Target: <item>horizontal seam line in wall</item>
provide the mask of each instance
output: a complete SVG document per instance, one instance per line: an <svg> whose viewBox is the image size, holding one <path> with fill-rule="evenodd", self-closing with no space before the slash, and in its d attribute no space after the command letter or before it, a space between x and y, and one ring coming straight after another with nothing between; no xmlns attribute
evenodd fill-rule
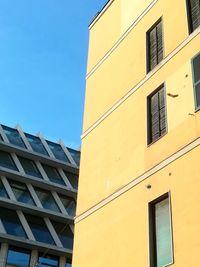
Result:
<svg viewBox="0 0 200 267"><path fill-rule="evenodd" d="M82 140L85 137L94 129L105 119L115 110L143 85L146 82L164 66L169 61L179 52L186 46L188 45L188 43L200 33L200 28L197 28L199 29L195 31L190 35L177 47L166 57L159 64L156 68L149 73L138 83L129 91L119 100L106 112L91 126L84 132L83 133L81 136Z"/></svg>
<svg viewBox="0 0 200 267"><path fill-rule="evenodd" d="M132 30L139 22L151 9L158 1L159 0L153 0L145 9L134 21L125 32L115 43L106 53L99 61L89 72L86 76L86 79L88 79L99 67L108 57L119 45Z"/></svg>
<svg viewBox="0 0 200 267"><path fill-rule="evenodd" d="M115 192L87 210L79 215L78 214L75 218L75 224L76 224L92 214L111 202L137 185L148 178L168 165L200 145L200 139L199 137L181 149L174 153L170 156L159 163L141 175L136 178L126 185L119 189Z"/></svg>

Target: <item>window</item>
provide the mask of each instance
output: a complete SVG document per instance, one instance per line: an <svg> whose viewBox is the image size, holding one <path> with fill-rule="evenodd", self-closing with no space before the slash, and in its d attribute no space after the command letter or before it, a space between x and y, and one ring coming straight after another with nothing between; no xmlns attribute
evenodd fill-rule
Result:
<svg viewBox="0 0 200 267"><path fill-rule="evenodd" d="M160 19L147 33L147 72L151 71L154 67L162 61L163 57L163 41L162 24L162 20Z"/></svg>
<svg viewBox="0 0 200 267"><path fill-rule="evenodd" d="M72 266L72 262L69 258L66 263L66 267L71 267Z"/></svg>
<svg viewBox="0 0 200 267"><path fill-rule="evenodd" d="M8 195L3 184L1 180L0 181L0 197L7 198L8 198Z"/></svg>
<svg viewBox="0 0 200 267"><path fill-rule="evenodd" d="M12 189L17 200L17 201L28 204L32 205L36 205L35 204L27 187L25 184L11 180L9 182Z"/></svg>
<svg viewBox="0 0 200 267"><path fill-rule="evenodd" d="M7 259L6 263L6 267L19 267L17 266L24 267L29 267L30 257L30 251L25 250L20 248L10 247L8 251Z"/></svg>
<svg viewBox="0 0 200 267"><path fill-rule="evenodd" d="M150 238L150 259L151 267L164 267L173 262L172 243L171 223L170 210L169 198L168 194L165 194L165 195L150 203L149 206L149 214Z"/></svg>
<svg viewBox="0 0 200 267"><path fill-rule="evenodd" d="M35 162L32 161L32 160L18 156L18 157L23 168L26 174L37 177L38 178L42 178L42 177L35 163Z"/></svg>
<svg viewBox="0 0 200 267"><path fill-rule="evenodd" d="M73 188L77 190L78 188L78 175L64 171L64 172L66 176Z"/></svg>
<svg viewBox="0 0 200 267"><path fill-rule="evenodd" d="M80 161L80 151L75 150L70 148L67 148L71 155L74 160L79 167Z"/></svg>
<svg viewBox="0 0 200 267"><path fill-rule="evenodd" d="M45 154L43 155L48 155L48 154L41 141L39 137L31 135L26 133L25 135L27 138L33 150L34 151L38 153Z"/></svg>
<svg viewBox="0 0 200 267"><path fill-rule="evenodd" d="M0 166L3 167L18 171L18 170L10 154L6 152L2 151L0 151Z"/></svg>
<svg viewBox="0 0 200 267"><path fill-rule="evenodd" d="M187 0L187 4L188 18L189 26L189 30L190 34L192 32L200 26L200 1L198 0Z"/></svg>
<svg viewBox="0 0 200 267"><path fill-rule="evenodd" d="M68 249L73 249L73 234L69 226L69 225L58 222L52 221L52 223L59 238L63 246L64 247Z"/></svg>
<svg viewBox="0 0 200 267"><path fill-rule="evenodd" d="M24 148L26 148L22 139L18 131L15 129L2 125L2 127L10 143L17 146Z"/></svg>
<svg viewBox="0 0 200 267"><path fill-rule="evenodd" d="M57 183L63 185L65 185L66 186L64 182L61 177L56 168L43 164L42 165L50 181L55 182L53 183Z"/></svg>
<svg viewBox="0 0 200 267"><path fill-rule="evenodd" d="M47 141L47 142L49 146L49 147L54 155L56 159L70 163L68 162L70 162L66 155L65 154L65 153L60 145L49 141Z"/></svg>
<svg viewBox="0 0 200 267"><path fill-rule="evenodd" d="M47 243L53 245L55 244L53 239L43 219L42 218L31 215L26 214L25 216L28 223L36 240L40 242Z"/></svg>
<svg viewBox="0 0 200 267"><path fill-rule="evenodd" d="M51 255L47 255L40 253L39 256L39 263L38 267L58 267L59 265L59 261L57 257Z"/></svg>
<svg viewBox="0 0 200 267"><path fill-rule="evenodd" d="M200 106L200 54L198 54L198 55L194 57L192 61L193 71L193 82L195 97L195 104L196 108L199 108Z"/></svg>
<svg viewBox="0 0 200 267"><path fill-rule="evenodd" d="M163 85L160 87L148 97L147 101L148 117L148 144L149 144L155 141L164 134L166 133L166 111L165 94L165 90Z"/></svg>
<svg viewBox="0 0 200 267"><path fill-rule="evenodd" d="M44 208L48 209L53 211L60 212L60 211L51 193L50 192L39 188L35 188L35 190L39 199L41 202Z"/></svg>
<svg viewBox="0 0 200 267"><path fill-rule="evenodd" d="M66 210L69 215L74 217L75 216L76 204L74 200L75 199L73 199L69 197L67 197L63 195L59 195L60 199L64 206Z"/></svg>
<svg viewBox="0 0 200 267"><path fill-rule="evenodd" d="M7 233L8 234L20 237L27 238L26 234L24 230L18 217L18 216L15 211L7 209L7 208L0 207L0 217L1 219L5 229Z"/></svg>

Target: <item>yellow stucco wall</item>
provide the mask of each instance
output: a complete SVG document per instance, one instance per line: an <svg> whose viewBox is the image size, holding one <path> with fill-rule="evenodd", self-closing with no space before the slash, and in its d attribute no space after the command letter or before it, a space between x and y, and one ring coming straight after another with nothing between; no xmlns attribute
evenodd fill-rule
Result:
<svg viewBox="0 0 200 267"><path fill-rule="evenodd" d="M188 30L185 0L153 0L115 0L90 30L90 43L83 132L82 151L79 183L77 213L77 222L75 228L75 237L73 267L113 267L130 266L145 267L149 266L148 239L148 203L166 192L171 192L175 267L200 266L198 254L200 247L198 235L200 231L200 216L194 207L200 201L200 168L198 162L200 150L200 145L196 148L177 159L98 210L84 218L84 213L128 184L200 137L200 111L195 112L191 60L200 50L200 29L189 36ZM167 113L167 133L153 144L147 146L147 97L163 83L165 84ZM150 73L146 75L146 33L161 16L163 21L164 49L164 60ZM106 59L99 64L98 68L93 69L102 57L111 49L113 44L122 36L144 10L148 11ZM135 91L128 95L131 89L135 88L138 83L142 83ZM167 96L168 92L178 96L174 98ZM146 186L149 182L152 186L151 190L147 190ZM108 114L100 123L99 120L104 114ZM148 6L153 3L152 7L148 10ZM124 97L128 97L118 105Z"/></svg>
<svg viewBox="0 0 200 267"><path fill-rule="evenodd" d="M175 260L174 267L200 266L199 250L200 248L199 238L200 228L200 215L196 208L198 203L200 203L200 187L199 162L200 146L191 152L180 158L151 177L136 186L77 224L75 230L75 237L73 266L88 267L115 267L128 266L147 267L149 262L148 241L148 203L167 192L171 191L171 201L172 211L174 258ZM149 182L153 187L149 190L145 187Z"/></svg>

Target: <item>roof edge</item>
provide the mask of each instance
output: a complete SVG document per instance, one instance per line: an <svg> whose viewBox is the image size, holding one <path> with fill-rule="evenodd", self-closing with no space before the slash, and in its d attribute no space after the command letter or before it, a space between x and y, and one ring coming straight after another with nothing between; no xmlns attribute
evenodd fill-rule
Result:
<svg viewBox="0 0 200 267"><path fill-rule="evenodd" d="M94 25L100 18L109 7L114 1L115 0L108 0L106 3L98 13L97 11L97 13L89 24L88 26L89 30L94 26Z"/></svg>

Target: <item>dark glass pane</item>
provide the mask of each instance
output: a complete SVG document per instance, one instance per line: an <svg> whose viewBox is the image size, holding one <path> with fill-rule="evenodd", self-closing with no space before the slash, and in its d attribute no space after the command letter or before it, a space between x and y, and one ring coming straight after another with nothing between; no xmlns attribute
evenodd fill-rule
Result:
<svg viewBox="0 0 200 267"><path fill-rule="evenodd" d="M29 267L30 257L30 252L26 250L22 249L14 248L9 248L8 253L6 264L6 267Z"/></svg>
<svg viewBox="0 0 200 267"><path fill-rule="evenodd" d="M59 265L59 261L57 257L50 255L43 255L41 252L39 255L39 263L38 267L58 267Z"/></svg>
<svg viewBox="0 0 200 267"><path fill-rule="evenodd" d="M199 27L200 23L200 1L198 0L189 0L190 17L191 23L191 30L193 31L197 28Z"/></svg>
<svg viewBox="0 0 200 267"><path fill-rule="evenodd" d="M50 180L51 181L55 183L62 184L60 185L65 185L65 184L58 172L56 168L43 164L42 165L47 175Z"/></svg>
<svg viewBox="0 0 200 267"><path fill-rule="evenodd" d="M0 151L0 166L3 167L18 171L18 170L10 154L6 152L2 151Z"/></svg>
<svg viewBox="0 0 200 267"><path fill-rule="evenodd" d="M3 139L1 135L0 136L0 141L3 141Z"/></svg>
<svg viewBox="0 0 200 267"><path fill-rule="evenodd" d="M25 184L11 180L9 182L12 189L17 200L17 201L32 205L36 205L35 204L27 187Z"/></svg>
<svg viewBox="0 0 200 267"><path fill-rule="evenodd" d="M42 178L42 177L36 165L32 160L18 156L19 159L24 170L26 174L37 177L38 178Z"/></svg>
<svg viewBox="0 0 200 267"><path fill-rule="evenodd" d="M63 246L64 247L72 250L73 246L73 234L69 226L69 225L58 222L52 221L52 223L57 234Z"/></svg>
<svg viewBox="0 0 200 267"><path fill-rule="evenodd" d="M195 86L196 100L196 106L199 107L200 107L200 83Z"/></svg>
<svg viewBox="0 0 200 267"><path fill-rule="evenodd" d="M169 199L167 198L162 201L156 204L155 205L155 227L156 243L157 267L162 267L172 263L172 250L171 243L172 245L171 234L170 218L169 203Z"/></svg>
<svg viewBox="0 0 200 267"><path fill-rule="evenodd" d="M34 151L38 153L45 154L43 155L48 155L48 154L41 141L40 138L26 133L27 134L25 134L33 150Z"/></svg>
<svg viewBox="0 0 200 267"><path fill-rule="evenodd" d="M25 238L27 238L26 234L17 215L15 211L0 207L0 217L4 226L5 230L6 230L7 234L13 235Z"/></svg>
<svg viewBox="0 0 200 267"><path fill-rule="evenodd" d="M64 161L69 163L70 162L69 160L65 154L61 146L58 144L48 141L47 142L50 148L56 159Z"/></svg>
<svg viewBox="0 0 200 267"><path fill-rule="evenodd" d="M71 155L74 160L79 167L80 164L80 151L77 151L73 149L69 148L67 148Z"/></svg>
<svg viewBox="0 0 200 267"><path fill-rule="evenodd" d="M74 189L78 189L78 175L74 174L64 171L64 172L68 179L70 183Z"/></svg>
<svg viewBox="0 0 200 267"><path fill-rule="evenodd" d="M0 197L8 198L8 195L1 180L0 181Z"/></svg>
<svg viewBox="0 0 200 267"><path fill-rule="evenodd" d="M60 211L51 193L45 190L39 188L35 188L35 190L39 199L41 202L44 208L48 209L53 211L60 212Z"/></svg>
<svg viewBox="0 0 200 267"><path fill-rule="evenodd" d="M42 218L31 215L26 214L25 216L30 227L34 236L37 241L54 245L55 244L53 239L43 219Z"/></svg>
<svg viewBox="0 0 200 267"><path fill-rule="evenodd" d="M66 263L66 267L71 267L72 265L72 261L68 259Z"/></svg>
<svg viewBox="0 0 200 267"><path fill-rule="evenodd" d="M193 66L194 76L194 80L195 84L199 81L200 81L200 54L193 59Z"/></svg>
<svg viewBox="0 0 200 267"><path fill-rule="evenodd" d="M62 202L66 210L69 215L74 217L75 216L76 204L74 200L75 199L73 199L69 197L67 197L63 195L59 195L60 199Z"/></svg>
<svg viewBox="0 0 200 267"><path fill-rule="evenodd" d="M22 139L18 131L15 129L5 126L2 125L2 127L10 143L15 145L18 146L25 148L26 148Z"/></svg>

